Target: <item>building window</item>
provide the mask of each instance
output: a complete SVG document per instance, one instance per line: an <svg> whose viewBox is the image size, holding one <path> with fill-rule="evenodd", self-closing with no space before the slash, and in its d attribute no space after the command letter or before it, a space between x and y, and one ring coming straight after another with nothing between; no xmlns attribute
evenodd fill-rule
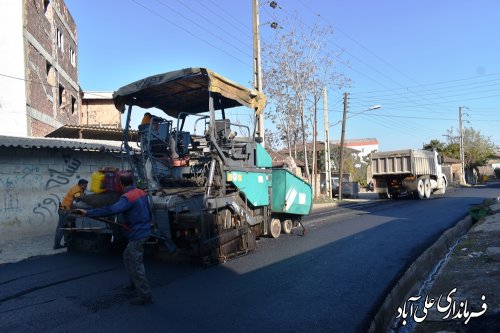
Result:
<svg viewBox="0 0 500 333"><path fill-rule="evenodd" d="M73 96L71 96L71 112L73 115L76 110L76 98Z"/></svg>
<svg viewBox="0 0 500 333"><path fill-rule="evenodd" d="M43 0L43 8L45 17L50 20L51 18L51 10L50 6L51 2L50 0Z"/></svg>
<svg viewBox="0 0 500 333"><path fill-rule="evenodd" d="M59 28L56 29L57 37L56 35L57 41L57 47L62 51L60 52L64 53L64 36L62 32Z"/></svg>
<svg viewBox="0 0 500 333"><path fill-rule="evenodd" d="M74 68L76 65L76 53L72 47L70 47L70 53L69 51L70 61L71 64Z"/></svg>
<svg viewBox="0 0 500 333"><path fill-rule="evenodd" d="M54 67L52 66L50 62L46 62L46 75L47 83L49 84L50 88L52 88L56 86L56 82L55 71Z"/></svg>
<svg viewBox="0 0 500 333"><path fill-rule="evenodd" d="M63 86L61 85L59 85L59 107L63 108L64 107L66 106L65 95L65 90Z"/></svg>

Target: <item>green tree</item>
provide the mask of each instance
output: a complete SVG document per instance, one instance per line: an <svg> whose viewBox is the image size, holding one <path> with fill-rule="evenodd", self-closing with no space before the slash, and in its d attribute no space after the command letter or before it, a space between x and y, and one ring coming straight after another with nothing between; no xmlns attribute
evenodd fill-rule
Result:
<svg viewBox="0 0 500 333"><path fill-rule="evenodd" d="M477 131L472 128L464 128L464 152L465 164L469 167L477 169L478 166L483 166L487 164L488 159L492 157L495 153L497 147L494 144L489 137L481 135L480 131L478 129Z"/></svg>
<svg viewBox="0 0 500 333"><path fill-rule="evenodd" d="M446 145L442 152L443 155L446 156L457 159L460 159L460 145L457 143L451 143L447 145Z"/></svg>
<svg viewBox="0 0 500 333"><path fill-rule="evenodd" d="M438 140L434 139L429 142L431 143L425 144L423 145L423 149L431 151L435 150L438 152L443 152L446 146L446 143L444 143Z"/></svg>
<svg viewBox="0 0 500 333"><path fill-rule="evenodd" d="M463 140L464 160L465 168L470 170L475 169L478 176L480 175L478 167L486 165L489 158L493 156L498 148L494 144L489 137L482 135L479 130L476 130L471 127L467 127L463 129ZM452 128L447 131L447 138L448 144L445 150L446 155L455 158L460 158L460 131L454 131Z"/></svg>
<svg viewBox="0 0 500 333"><path fill-rule="evenodd" d="M435 150L445 156L447 156L453 158L460 159L460 145L457 143L452 142L450 143L443 142L436 139L432 139L429 143L423 145L423 149L431 151Z"/></svg>

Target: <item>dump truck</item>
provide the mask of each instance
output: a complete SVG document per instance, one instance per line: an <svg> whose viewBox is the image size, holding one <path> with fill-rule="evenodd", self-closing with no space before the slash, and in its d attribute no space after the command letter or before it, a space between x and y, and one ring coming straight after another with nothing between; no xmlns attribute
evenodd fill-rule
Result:
<svg viewBox="0 0 500 333"><path fill-rule="evenodd" d="M181 251L208 264L223 261L255 250L257 238L263 236L277 238L283 233L289 234L293 228L301 226L300 219L310 213L312 205L312 190L310 184L286 169L273 169L271 157L262 145L255 126L247 126L232 120L229 114L232 108L249 107L257 115L264 111L266 96L262 93L242 86L206 68L188 68L148 77L122 87L113 94L114 104L119 111L127 114L123 144L122 169L133 171L137 186L145 190L149 196L153 222L152 243L163 249ZM108 245L120 239L119 216L110 222L86 217L76 217L72 227L66 229L73 249L85 243ZM132 111L144 113L149 108L156 108L165 112L165 117L152 116L149 123L139 125L137 145L140 151L134 150L128 140ZM106 200L96 200L96 195L84 201L94 207Z"/></svg>
<svg viewBox="0 0 500 333"><path fill-rule="evenodd" d="M441 155L434 151L406 149L402 150L371 153L371 169L374 187L380 198L385 199L396 199L403 195L408 195L420 199L430 198L432 193L439 194L444 194L447 186L447 180L445 175L443 174L441 165L443 160Z"/></svg>

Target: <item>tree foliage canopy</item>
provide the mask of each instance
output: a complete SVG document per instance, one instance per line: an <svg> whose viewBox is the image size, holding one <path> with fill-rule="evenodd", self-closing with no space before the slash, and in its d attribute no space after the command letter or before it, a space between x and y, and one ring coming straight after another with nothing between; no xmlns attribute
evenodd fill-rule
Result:
<svg viewBox="0 0 500 333"><path fill-rule="evenodd" d="M482 166L487 164L488 159L492 157L495 153L496 147L489 137L482 136L479 130L475 130L472 128L464 128L464 148L465 162L467 166L473 167Z"/></svg>
<svg viewBox="0 0 500 333"><path fill-rule="evenodd" d="M488 159L494 155L497 148L489 137L482 135L480 131L469 127L463 129L464 164L468 168L475 168L479 166L483 166L487 164ZM445 156L460 159L460 133L452 128L447 130L447 143L434 139L427 144L423 144L423 148L429 150L435 150L441 153Z"/></svg>

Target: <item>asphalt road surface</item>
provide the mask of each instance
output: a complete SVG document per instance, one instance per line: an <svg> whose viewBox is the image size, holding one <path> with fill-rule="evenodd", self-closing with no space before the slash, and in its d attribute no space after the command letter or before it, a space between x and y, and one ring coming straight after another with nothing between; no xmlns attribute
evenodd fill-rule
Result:
<svg viewBox="0 0 500 333"><path fill-rule="evenodd" d="M500 195L498 184L480 188L452 189L445 195L422 201L415 200L379 201L316 212L303 220L308 232L304 237L297 234L283 235L278 239L260 239L256 252L219 265L206 268L185 264L170 264L149 259L145 260L147 274L153 290L154 304L139 307L128 304L128 297L120 289L127 281L120 257L89 254L62 254L32 259L17 263L0 265L0 332L265 332L365 332L374 313L394 283L414 259L419 255L446 230L466 215L470 206Z"/></svg>

